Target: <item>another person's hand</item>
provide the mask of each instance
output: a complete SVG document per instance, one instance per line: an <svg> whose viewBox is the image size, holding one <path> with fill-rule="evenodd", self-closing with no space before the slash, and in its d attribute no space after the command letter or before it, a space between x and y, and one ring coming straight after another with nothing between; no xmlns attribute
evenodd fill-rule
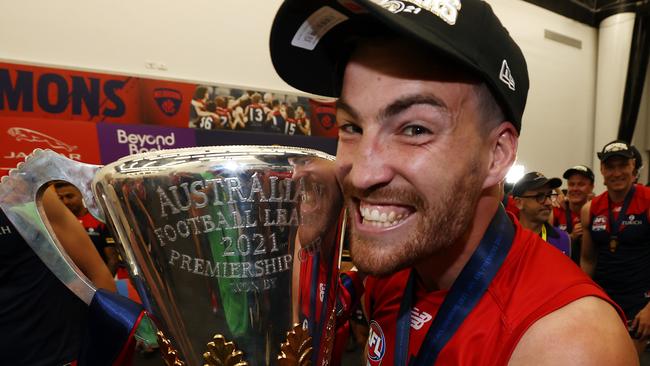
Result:
<svg viewBox="0 0 650 366"><path fill-rule="evenodd" d="M567 197L565 196L561 190L557 189L554 191L557 193L557 197L553 200L551 200L552 206L558 208L562 207L567 199Z"/></svg>
<svg viewBox="0 0 650 366"><path fill-rule="evenodd" d="M635 317L632 323L632 328L638 338L644 340L650 338L650 304L644 307Z"/></svg>
<svg viewBox="0 0 650 366"><path fill-rule="evenodd" d="M571 231L570 237L572 242L578 239L582 236L583 229L582 228L582 224L580 223L576 223L573 228L572 233Z"/></svg>

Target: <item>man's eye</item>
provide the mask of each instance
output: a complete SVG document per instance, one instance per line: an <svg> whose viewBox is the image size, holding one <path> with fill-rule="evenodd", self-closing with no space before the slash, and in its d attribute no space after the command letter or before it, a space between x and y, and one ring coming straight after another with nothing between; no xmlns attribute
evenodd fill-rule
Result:
<svg viewBox="0 0 650 366"><path fill-rule="evenodd" d="M342 132L352 134L362 133L362 129L358 126L353 124L348 123L340 126L339 129Z"/></svg>
<svg viewBox="0 0 650 366"><path fill-rule="evenodd" d="M421 126L415 125L411 125L413 126L408 126L403 129L403 134L409 136L413 136L425 134L430 134L429 130Z"/></svg>

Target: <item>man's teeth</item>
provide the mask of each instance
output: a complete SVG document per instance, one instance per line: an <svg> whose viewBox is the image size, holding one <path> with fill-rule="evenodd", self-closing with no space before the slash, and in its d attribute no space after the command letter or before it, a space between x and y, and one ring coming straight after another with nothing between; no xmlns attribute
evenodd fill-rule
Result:
<svg viewBox="0 0 650 366"><path fill-rule="evenodd" d="M387 227L394 226L400 223L405 219L406 215L397 214L393 211L389 212L390 213L382 212L381 215L377 209L361 208L360 210L363 220L363 224L368 224L379 227Z"/></svg>

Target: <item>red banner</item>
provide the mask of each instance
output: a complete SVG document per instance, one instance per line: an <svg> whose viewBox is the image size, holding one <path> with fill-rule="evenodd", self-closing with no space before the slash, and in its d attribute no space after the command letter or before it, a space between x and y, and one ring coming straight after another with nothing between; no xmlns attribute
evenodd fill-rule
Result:
<svg viewBox="0 0 650 366"><path fill-rule="evenodd" d="M71 159L94 164L100 164L99 147L95 124L76 121L58 121L18 118L0 118L0 166L0 176L5 175L36 148L49 149L62 154Z"/></svg>
<svg viewBox="0 0 650 366"><path fill-rule="evenodd" d="M250 131L291 135L307 135L329 137L337 137L334 105L295 95L223 87L216 85L202 85L106 74L4 63L0 63L0 117L12 117L94 122L109 122L127 124L146 124L207 130L227 130Z"/></svg>
<svg viewBox="0 0 650 366"><path fill-rule="evenodd" d="M86 121L91 122L108 122L150 124L181 127L186 127L189 115L191 95L195 88L192 84L163 81L105 74L0 63L0 117L20 117Z"/></svg>

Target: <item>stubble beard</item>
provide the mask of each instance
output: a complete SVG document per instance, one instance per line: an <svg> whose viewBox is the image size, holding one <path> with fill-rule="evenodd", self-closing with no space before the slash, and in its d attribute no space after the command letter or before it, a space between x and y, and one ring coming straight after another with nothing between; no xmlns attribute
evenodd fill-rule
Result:
<svg viewBox="0 0 650 366"><path fill-rule="evenodd" d="M360 197L398 197L404 202L411 203L417 210L418 220L413 231L396 242L388 243L382 240L373 240L362 236L355 230L354 223L349 230L351 255L354 263L360 271L377 276L385 276L396 272L434 255L451 246L459 240L471 226L478 200L481 194L482 178L480 174L478 158L474 158L468 165L466 169L444 187L440 186L435 201L429 200L428 204L413 189L391 189L384 187L367 192L358 192L344 180L343 188L348 209L357 210L358 206L350 197L354 192Z"/></svg>

